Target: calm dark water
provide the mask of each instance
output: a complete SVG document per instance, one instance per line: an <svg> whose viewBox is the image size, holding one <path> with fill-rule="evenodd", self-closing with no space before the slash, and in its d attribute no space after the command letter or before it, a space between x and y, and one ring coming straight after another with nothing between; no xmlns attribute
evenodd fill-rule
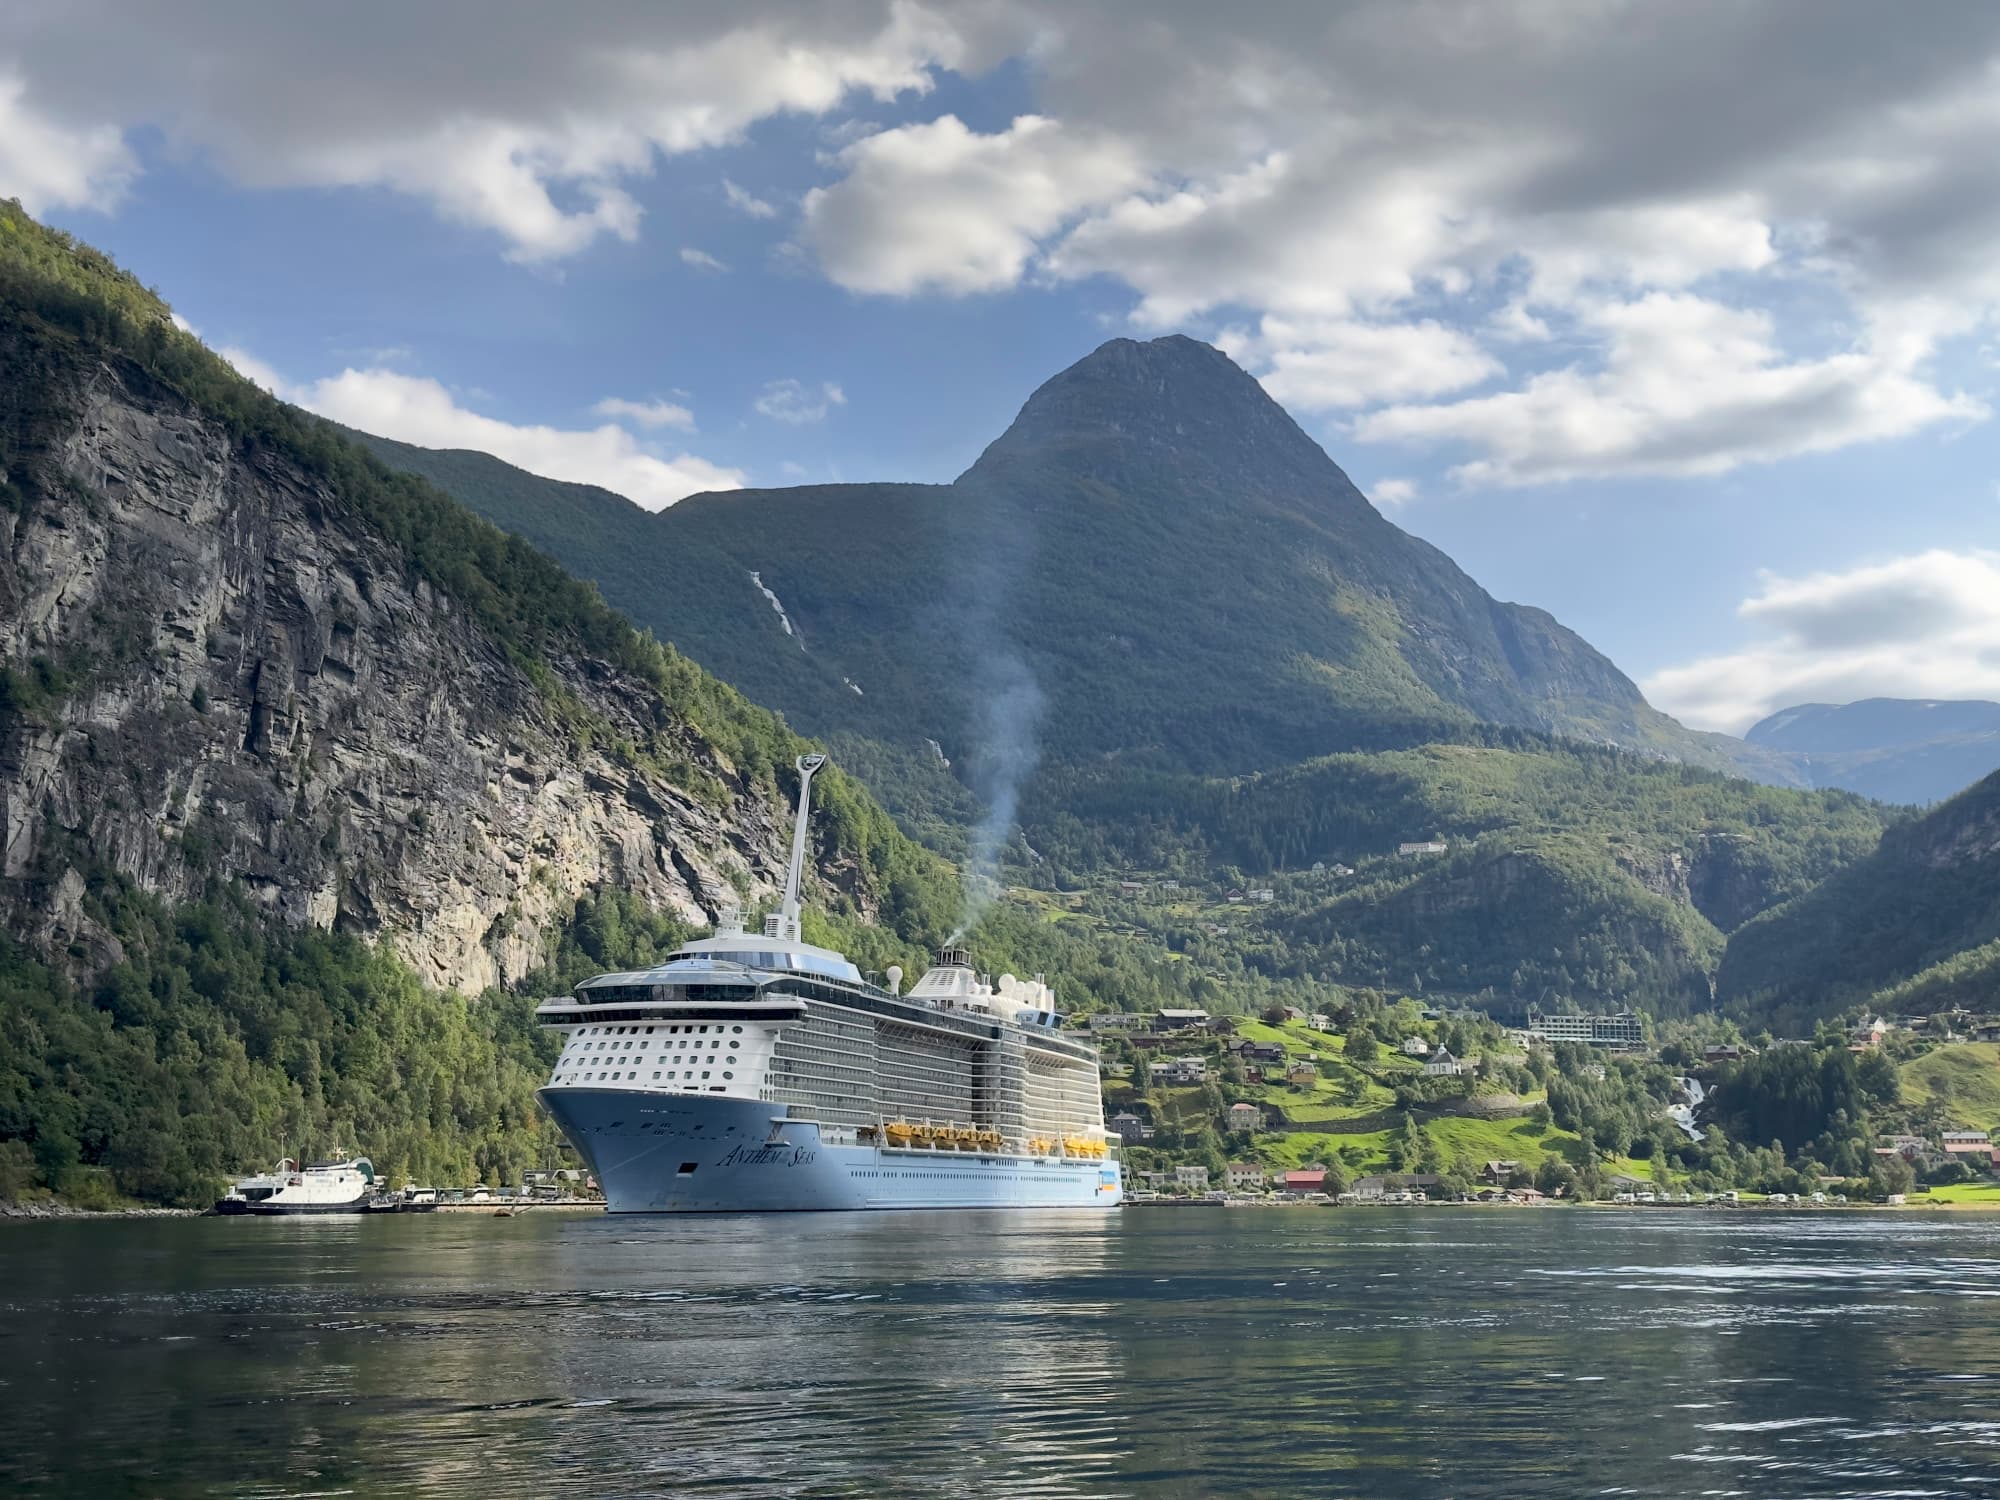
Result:
<svg viewBox="0 0 2000 1500"><path fill-rule="evenodd" d="M494 1494L807 1496L1994 1496L2000 1481L2000 1221L1872 1215L1432 1210L1129 1211L1122 1215L948 1214L673 1220L544 1217L0 1224L0 1492L108 1495Z"/></svg>

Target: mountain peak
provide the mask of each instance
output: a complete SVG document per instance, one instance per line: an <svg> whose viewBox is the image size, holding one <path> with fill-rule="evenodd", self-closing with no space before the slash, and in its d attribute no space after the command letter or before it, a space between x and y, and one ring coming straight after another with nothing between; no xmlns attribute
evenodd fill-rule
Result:
<svg viewBox="0 0 2000 1500"><path fill-rule="evenodd" d="M990 475L1025 462L1057 461L1067 469L1130 476L1137 470L1171 463L1177 483L1229 480L1233 488L1334 489L1359 497L1347 477L1254 378L1216 347L1178 333L1146 341L1111 339L1046 382L1031 395L1012 424L985 452L969 473Z"/></svg>

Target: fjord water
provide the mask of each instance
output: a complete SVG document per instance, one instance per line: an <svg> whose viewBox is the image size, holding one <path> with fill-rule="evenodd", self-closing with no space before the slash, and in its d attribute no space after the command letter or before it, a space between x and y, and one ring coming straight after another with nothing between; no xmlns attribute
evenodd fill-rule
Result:
<svg viewBox="0 0 2000 1500"><path fill-rule="evenodd" d="M559 1216L93 1222L0 1226L0 1492L110 1495L569 1494L1140 1496L1994 1495L2000 1486L2000 1223L1970 1216L1418 1209L602 1219Z"/></svg>

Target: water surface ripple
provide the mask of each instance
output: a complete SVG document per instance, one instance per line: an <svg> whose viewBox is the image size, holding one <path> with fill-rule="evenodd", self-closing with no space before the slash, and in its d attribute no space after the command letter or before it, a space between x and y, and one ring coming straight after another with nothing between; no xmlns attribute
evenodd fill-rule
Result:
<svg viewBox="0 0 2000 1500"><path fill-rule="evenodd" d="M0 1492L147 1495L511 1494L781 1496L2000 1496L2000 1221L1886 1215L1426 1210L822 1216L644 1220L548 1216L0 1225Z"/></svg>

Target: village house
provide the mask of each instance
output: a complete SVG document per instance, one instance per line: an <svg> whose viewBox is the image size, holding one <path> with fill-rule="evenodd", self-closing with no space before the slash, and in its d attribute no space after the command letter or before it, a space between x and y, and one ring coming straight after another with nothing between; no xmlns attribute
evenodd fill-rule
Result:
<svg viewBox="0 0 2000 1500"><path fill-rule="evenodd" d="M1399 844L1398 853L1402 856L1421 856L1442 855L1448 851L1448 844L1442 841L1432 840L1428 841L1406 842Z"/></svg>
<svg viewBox="0 0 2000 1500"><path fill-rule="evenodd" d="M1327 1173L1324 1166L1287 1171L1284 1175L1282 1184L1284 1193L1294 1196L1305 1196L1325 1193Z"/></svg>
<svg viewBox="0 0 2000 1500"><path fill-rule="evenodd" d="M1107 1122L1107 1128L1125 1144L1138 1144L1154 1136L1154 1128L1137 1115L1130 1112L1121 1112L1112 1116Z"/></svg>
<svg viewBox="0 0 2000 1500"><path fill-rule="evenodd" d="M1303 1087L1310 1087L1319 1082L1320 1074L1316 1064L1308 1060L1300 1060L1291 1064L1286 1070L1286 1082L1292 1086Z"/></svg>
<svg viewBox="0 0 2000 1500"><path fill-rule="evenodd" d="M1974 1027L1972 1033L1975 1041L1982 1042L2000 1042L2000 1022L1983 1022Z"/></svg>
<svg viewBox="0 0 2000 1500"><path fill-rule="evenodd" d="M1429 1043L1420 1037L1412 1035L1403 1039L1400 1045L1400 1049L1404 1055L1415 1057L1427 1057L1430 1051Z"/></svg>
<svg viewBox="0 0 2000 1500"><path fill-rule="evenodd" d="M1207 1026L1210 1017L1204 1009L1176 1009L1161 1009L1155 1014L1153 1024L1155 1031L1163 1033Z"/></svg>
<svg viewBox="0 0 2000 1500"><path fill-rule="evenodd" d="M1154 1191L1163 1191L1174 1185L1174 1173L1169 1170L1151 1170L1138 1173L1139 1181L1147 1188Z"/></svg>
<svg viewBox="0 0 2000 1500"><path fill-rule="evenodd" d="M1270 904L1275 900L1276 892L1270 888L1260 888L1251 890L1248 894L1252 901L1262 904Z"/></svg>
<svg viewBox="0 0 2000 1500"><path fill-rule="evenodd" d="M1153 1083L1181 1086L1197 1085L1206 1081L1208 1074L1206 1059L1198 1056L1186 1056L1149 1063L1149 1077Z"/></svg>
<svg viewBox="0 0 2000 1500"><path fill-rule="evenodd" d="M1263 1111L1254 1104L1240 1102L1230 1106L1225 1113L1226 1127L1231 1132L1254 1132L1262 1129L1264 1125Z"/></svg>
<svg viewBox="0 0 2000 1500"><path fill-rule="evenodd" d="M1266 1184L1266 1174L1261 1165L1254 1163L1228 1163L1225 1173L1225 1185L1232 1191L1261 1190Z"/></svg>
<svg viewBox="0 0 2000 1500"><path fill-rule="evenodd" d="M1851 1030L1850 1037L1852 1045L1863 1050L1872 1048L1878 1045L1889 1029L1886 1022L1880 1016L1865 1020Z"/></svg>
<svg viewBox="0 0 2000 1500"><path fill-rule="evenodd" d="M1405 1195L1424 1196L1427 1190L1439 1185L1443 1179L1435 1175L1421 1174L1382 1174L1363 1177L1355 1180L1350 1189L1351 1196L1360 1201L1378 1201L1386 1197Z"/></svg>
<svg viewBox="0 0 2000 1500"><path fill-rule="evenodd" d="M1098 1013L1087 1017L1087 1025L1092 1032L1138 1030L1150 1024L1150 1018L1143 1015L1116 1013Z"/></svg>
<svg viewBox="0 0 2000 1500"><path fill-rule="evenodd" d="M1286 1057L1286 1050L1281 1044L1250 1039L1245 1039L1231 1045L1229 1049L1237 1054L1246 1062L1269 1063L1282 1063Z"/></svg>
<svg viewBox="0 0 2000 1500"><path fill-rule="evenodd" d="M1992 1148L1988 1133L1984 1131L1947 1131L1942 1133L1941 1144L1946 1154L1989 1157Z"/></svg>
<svg viewBox="0 0 2000 1500"><path fill-rule="evenodd" d="M1177 1187L1206 1192L1209 1186L1209 1172L1207 1166L1195 1165L1179 1165L1174 1168L1174 1180Z"/></svg>
<svg viewBox="0 0 2000 1500"><path fill-rule="evenodd" d="M1712 1064L1718 1062L1739 1060L1752 1050L1736 1044L1719 1044L1706 1047L1703 1053L1703 1062Z"/></svg>
<svg viewBox="0 0 2000 1500"><path fill-rule="evenodd" d="M1469 1065L1453 1056L1448 1049L1440 1048L1437 1053L1425 1061L1422 1071L1426 1077L1458 1077L1469 1071Z"/></svg>
<svg viewBox="0 0 2000 1500"><path fill-rule="evenodd" d="M1147 887L1143 882L1126 880L1118 882L1118 890L1122 895L1135 896L1145 893Z"/></svg>
<svg viewBox="0 0 2000 1500"><path fill-rule="evenodd" d="M1522 1170L1520 1161L1512 1159L1489 1159L1484 1163L1481 1174L1485 1180L1496 1185L1501 1185Z"/></svg>
<svg viewBox="0 0 2000 1500"><path fill-rule="evenodd" d="M1324 1012L1313 1012L1306 1019L1308 1027L1316 1032L1327 1033L1333 1031L1333 1021L1331 1016Z"/></svg>

